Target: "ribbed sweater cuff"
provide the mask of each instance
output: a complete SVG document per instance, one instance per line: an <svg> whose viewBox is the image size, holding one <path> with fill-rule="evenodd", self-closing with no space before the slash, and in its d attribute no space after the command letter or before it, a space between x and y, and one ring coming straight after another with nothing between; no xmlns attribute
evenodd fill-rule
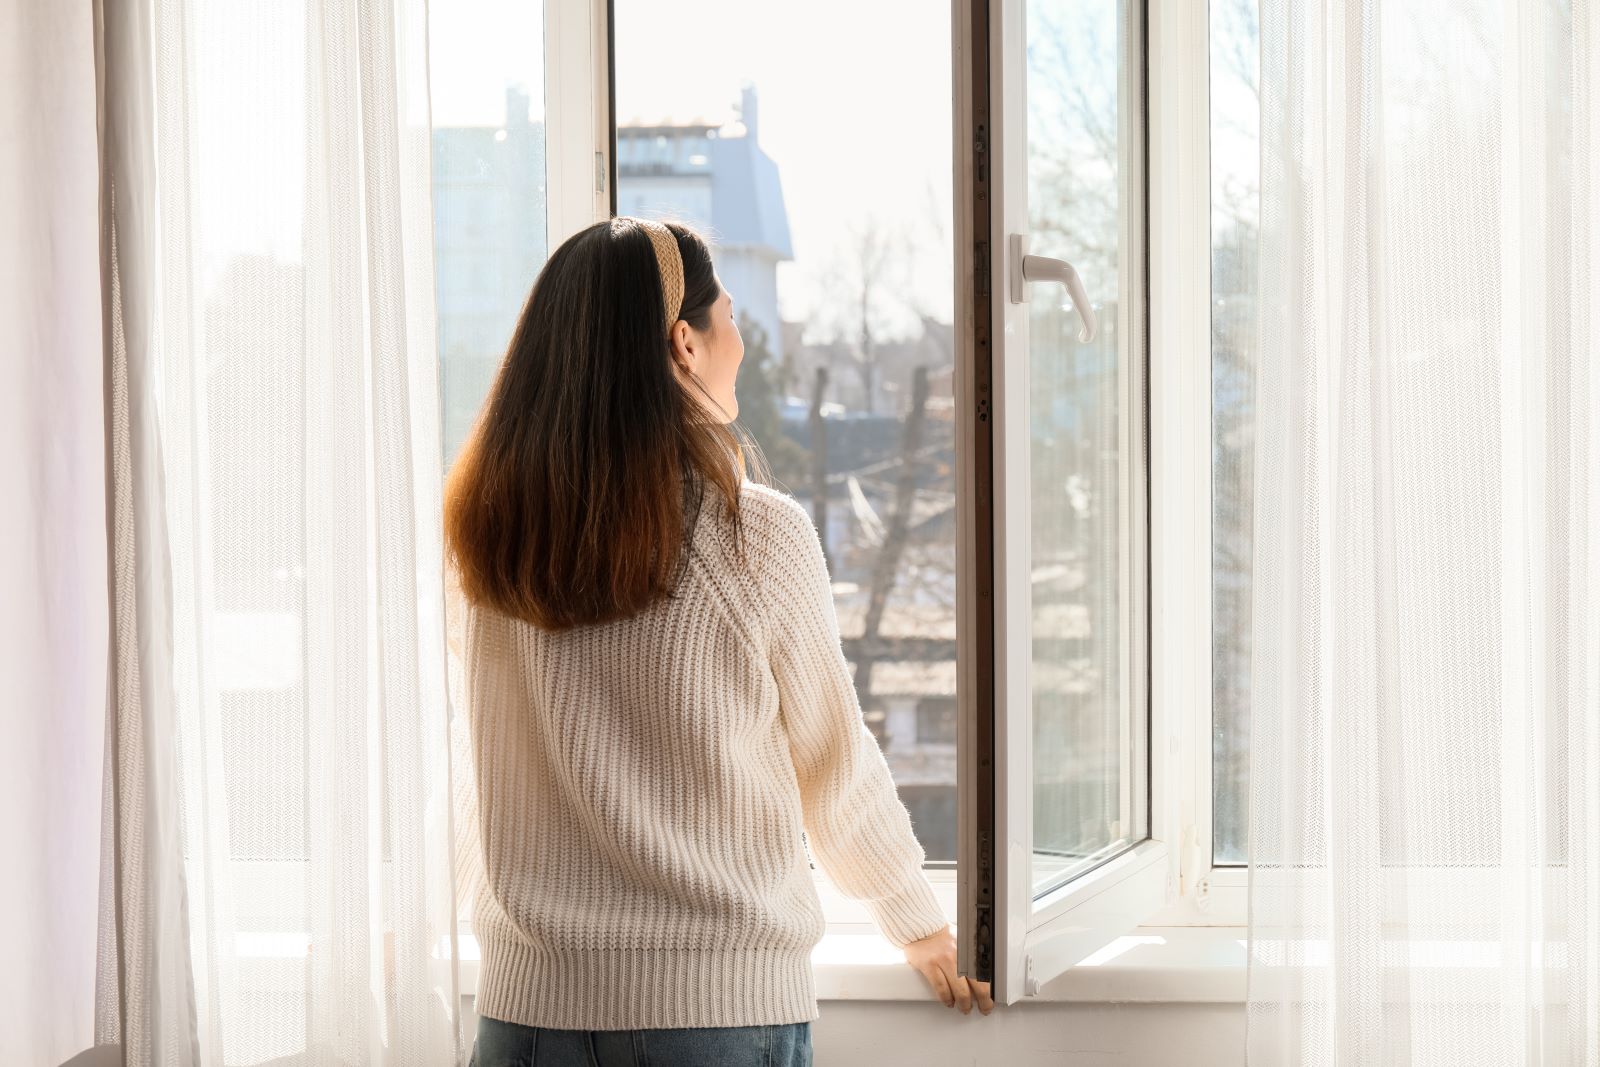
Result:
<svg viewBox="0 0 1600 1067"><path fill-rule="evenodd" d="M919 873L902 892L891 896L864 901L883 935L897 947L925 938L945 928L949 921L929 882Z"/></svg>

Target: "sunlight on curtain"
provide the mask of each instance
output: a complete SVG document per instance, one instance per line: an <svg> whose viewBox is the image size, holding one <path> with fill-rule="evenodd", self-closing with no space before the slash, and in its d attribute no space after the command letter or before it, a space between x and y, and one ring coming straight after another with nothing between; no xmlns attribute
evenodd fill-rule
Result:
<svg viewBox="0 0 1600 1067"><path fill-rule="evenodd" d="M107 6L106 75L115 143L118 403L116 600L121 774L114 918L103 935L128 964L102 1027L126 1026L128 1063L434 1064L460 1062L439 533L441 447L433 289L425 7L422 0L316 0L236 8L179 0Z"/></svg>
<svg viewBox="0 0 1600 1067"><path fill-rule="evenodd" d="M1600 11L1585 3L1264 0L1261 13L1261 196L1252 706L1250 1063L1254 1064L1571 1065L1600 1063L1600 360Z"/></svg>

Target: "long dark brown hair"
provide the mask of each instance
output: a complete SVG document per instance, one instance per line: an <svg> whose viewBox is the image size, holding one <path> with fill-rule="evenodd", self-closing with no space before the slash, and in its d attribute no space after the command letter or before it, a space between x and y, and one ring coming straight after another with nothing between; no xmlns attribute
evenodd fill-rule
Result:
<svg viewBox="0 0 1600 1067"><path fill-rule="evenodd" d="M708 486L720 497L738 537L741 435L713 418L672 367L661 278L651 240L636 218L620 217L592 225L569 238L551 255L536 280L486 401L446 480L443 527L448 552L467 599L553 631L626 617L671 594L687 563L686 543ZM703 332L720 291L707 242L685 225L668 223L682 255L685 289L679 317Z"/></svg>

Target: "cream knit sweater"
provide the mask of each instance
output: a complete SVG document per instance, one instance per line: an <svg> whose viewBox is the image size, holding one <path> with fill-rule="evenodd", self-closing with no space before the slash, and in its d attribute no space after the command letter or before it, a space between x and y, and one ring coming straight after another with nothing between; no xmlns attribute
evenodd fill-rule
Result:
<svg viewBox="0 0 1600 1067"><path fill-rule="evenodd" d="M948 921L922 871L923 854L879 748L864 724L841 647L824 556L810 519L796 500L746 481L741 502L748 569L739 565L720 501L709 493L690 544L688 571L674 596L624 620L554 634L483 608L461 606L458 612L469 732L456 731L470 755L457 765L458 878L470 900L482 958L477 997L479 1014L520 1024L576 1029L740 1026L808 1021L818 1018L810 956L825 927L805 848L843 893L864 901L887 940L899 946L942 930Z"/></svg>

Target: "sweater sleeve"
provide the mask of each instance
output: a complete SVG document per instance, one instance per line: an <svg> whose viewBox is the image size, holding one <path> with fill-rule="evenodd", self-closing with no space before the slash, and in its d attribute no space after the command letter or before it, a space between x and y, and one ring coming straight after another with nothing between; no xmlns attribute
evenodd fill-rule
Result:
<svg viewBox="0 0 1600 1067"><path fill-rule="evenodd" d="M944 930L949 921L923 872L924 851L913 833L909 815L898 796L884 755L865 724L842 647L826 562L813 525L796 503L788 502L774 535L768 575L769 655L799 788L808 843L817 864L842 893L865 903L882 934L897 947Z"/></svg>

